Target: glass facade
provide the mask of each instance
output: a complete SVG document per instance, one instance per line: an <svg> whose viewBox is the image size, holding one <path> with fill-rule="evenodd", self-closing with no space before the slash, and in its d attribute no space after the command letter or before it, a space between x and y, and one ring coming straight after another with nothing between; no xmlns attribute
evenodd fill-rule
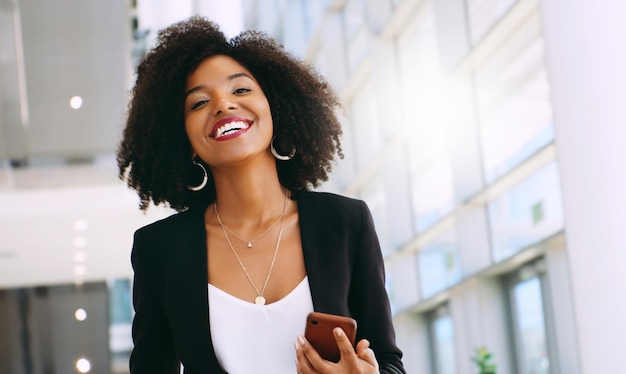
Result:
<svg viewBox="0 0 626 374"><path fill-rule="evenodd" d="M110 324L130 324L132 320L131 290L130 279L114 279L109 285L109 297L110 319Z"/></svg>
<svg viewBox="0 0 626 374"><path fill-rule="evenodd" d="M450 230L438 238L436 242L427 246L418 252L418 265L420 280L421 290L423 298L428 298L449 287L461 280L462 274L456 235L454 230Z"/></svg>
<svg viewBox="0 0 626 374"><path fill-rule="evenodd" d="M565 219L553 105L553 95L539 4L533 0L398 0L368 1L347 0L323 4L324 15L314 17L316 25L307 59L329 78L347 107L344 127L345 159L327 188L364 199L372 211L385 256L392 309L397 320L399 345L412 348L404 355L408 373L470 373L478 370L471 358L479 347L489 350L498 373L557 373L559 365L573 360L575 349L557 349L568 345L555 336L573 336L572 312L559 307L560 319L554 319L553 287L561 287L557 300L567 300L569 285L564 239Z"/></svg>
<svg viewBox="0 0 626 374"><path fill-rule="evenodd" d="M517 0L467 0L466 4L469 22L469 33L473 44L478 43L485 35L506 13Z"/></svg>
<svg viewBox="0 0 626 374"><path fill-rule="evenodd" d="M442 87L443 73L439 62L434 13L432 6L425 5L398 36L396 42L398 53L398 68L401 75L400 87L409 154L409 171L412 194L411 198L415 232L422 232L438 221L453 209L454 192L448 154L445 126L439 113L442 109Z"/></svg>
<svg viewBox="0 0 626 374"><path fill-rule="evenodd" d="M388 228L388 222L386 214L387 210L387 198L382 181L379 177L369 180L367 184L360 189L359 197L366 202L373 216L379 239L383 252L388 253L391 249L389 243L390 241L387 228Z"/></svg>
<svg viewBox="0 0 626 374"><path fill-rule="evenodd" d="M437 139L429 138L432 142L421 147L417 145L410 148L410 157L411 167L410 172L412 191L412 204L416 232L423 232L452 211L454 207L454 193L452 183L452 176L448 159L446 154L437 148Z"/></svg>
<svg viewBox="0 0 626 374"><path fill-rule="evenodd" d="M546 315L544 305L544 275L540 272L544 262L539 262L525 266L510 276L508 291L514 340L515 353L519 374L551 374L550 361Z"/></svg>
<svg viewBox="0 0 626 374"><path fill-rule="evenodd" d="M538 16L534 16L498 50L476 71L477 108L481 127L481 138L486 182L490 183L514 169L539 150L554 141L554 133L547 70L544 60L544 44L539 32L539 23Z"/></svg>
<svg viewBox="0 0 626 374"><path fill-rule="evenodd" d="M377 121L378 117L378 110L371 82L366 81L356 91L349 108L350 117L349 118L351 127L359 130L352 132L354 140L356 151L357 164L359 168L363 168L367 165L372 162L372 159L381 148L382 132L381 124Z"/></svg>
<svg viewBox="0 0 626 374"><path fill-rule="evenodd" d="M432 359L434 366L434 373L439 374L457 374L454 340L454 324L446 306L442 306L437 308L431 317L430 321L432 349Z"/></svg>
<svg viewBox="0 0 626 374"><path fill-rule="evenodd" d="M501 196L489 203L488 209L490 221L491 239L494 261L500 261L528 246L539 242L561 231L564 227L562 200L557 163L553 161Z"/></svg>
<svg viewBox="0 0 626 374"><path fill-rule="evenodd" d="M547 347L545 327L541 295L540 282L538 278L533 278L517 285L514 289L513 294L515 309L516 322L515 326L519 336L519 355L521 372L527 374L545 374L549 373L549 361L547 353Z"/></svg>
<svg viewBox="0 0 626 374"><path fill-rule="evenodd" d="M19 372L15 365L35 370L34 361L45 360L61 372L78 371L77 363L89 362L93 371L126 374L131 348L132 297L128 252L133 229L173 213L166 209L135 218L135 197L116 179L114 150L122 114L132 68L144 56L158 29L194 12L222 22L219 13L242 13L246 27L269 33L291 53L314 65L341 97L345 111L339 113L344 132L341 146L346 157L333 166L332 179L319 189L364 199L371 210L383 252L396 335L409 374L474 373L480 370L471 359L481 347L490 353L498 374L568 374L621 372L626 303L620 301L618 286L624 283L621 219L626 208L626 180L619 171L625 154L626 112L620 104L626 84L624 48L614 37L624 33L626 2L507 0L243 0L235 2L201 1L113 2L102 12L99 4L43 7L31 1L0 0L4 63L0 72L4 91L0 143L0 183L3 212L0 282L0 326L0 347L0 372ZM101 68L106 85L115 92L98 101L105 90L95 85L84 86L76 64L92 72ZM98 349L81 357L74 354L91 346ZM42 44L60 46L53 51L36 47ZM49 117L49 113L72 116L67 120ZM84 99L82 107L73 105L72 97ZM94 109L114 117L94 115ZM36 79L44 70L48 78ZM41 235L30 235L36 226ZM101 135L84 137L86 131ZM52 132L64 139L50 139ZM60 92L59 88L84 92Z"/></svg>
<svg viewBox="0 0 626 374"><path fill-rule="evenodd" d="M344 34L347 47L347 55L348 69L353 72L356 71L369 49L370 41L367 25L365 22L365 2L362 0L348 0L345 5L344 9L341 13L343 17Z"/></svg>

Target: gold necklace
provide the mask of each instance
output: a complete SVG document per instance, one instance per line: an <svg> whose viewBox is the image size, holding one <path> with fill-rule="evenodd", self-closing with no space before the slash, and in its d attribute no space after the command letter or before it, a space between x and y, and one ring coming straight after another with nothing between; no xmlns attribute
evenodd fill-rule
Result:
<svg viewBox="0 0 626 374"><path fill-rule="evenodd" d="M257 296L254 301L258 305L265 305L266 301L265 297L263 296L272 272L275 262L277 256L278 250L282 235L284 224L284 215L286 208L284 208L281 217L281 223L276 245L270 267L262 289L259 291L240 258L236 252L231 242L229 237L225 226L218 217L218 222L219 222L229 246L239 263L241 267L247 278L257 294Z"/></svg>
<svg viewBox="0 0 626 374"><path fill-rule="evenodd" d="M217 202L214 203L214 208L217 219L221 226L230 233L239 239L247 243L248 248L253 248L253 242L265 235L268 232L277 224L279 220L284 217L288 201L288 195L286 195L282 213L268 228L259 235L252 240L248 240L242 237L233 231L224 224L222 222L217 209Z"/></svg>

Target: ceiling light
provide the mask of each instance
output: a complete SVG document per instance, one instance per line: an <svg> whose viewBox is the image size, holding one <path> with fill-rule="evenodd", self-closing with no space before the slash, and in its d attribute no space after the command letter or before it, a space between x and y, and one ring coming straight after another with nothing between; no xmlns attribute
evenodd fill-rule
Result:
<svg viewBox="0 0 626 374"><path fill-rule="evenodd" d="M80 358L80 359L76 361L76 366L77 370L81 373L87 373L90 371L91 367L90 361L85 358Z"/></svg>
<svg viewBox="0 0 626 374"><path fill-rule="evenodd" d="M87 254L83 251L78 251L74 253L74 261L77 262L85 262L86 260Z"/></svg>
<svg viewBox="0 0 626 374"><path fill-rule="evenodd" d="M87 317L87 313L83 308L79 308L75 311L74 315L76 320L79 321L84 321Z"/></svg>
<svg viewBox="0 0 626 374"><path fill-rule="evenodd" d="M86 220L81 219L79 219L74 222L74 229L77 231L82 231L86 230L88 225Z"/></svg>
<svg viewBox="0 0 626 374"><path fill-rule="evenodd" d="M69 104L70 102L70 107L74 109L78 109L82 106L83 102L82 98L79 96L74 96L70 99Z"/></svg>

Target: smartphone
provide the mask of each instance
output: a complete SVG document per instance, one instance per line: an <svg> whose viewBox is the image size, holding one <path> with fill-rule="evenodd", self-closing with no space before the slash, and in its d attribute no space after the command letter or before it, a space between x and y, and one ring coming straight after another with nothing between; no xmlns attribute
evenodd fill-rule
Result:
<svg viewBox="0 0 626 374"><path fill-rule="evenodd" d="M341 327L354 347L356 335L357 323L354 319L348 317L317 312L310 312L307 317L305 332L305 337L317 351L321 357L329 361L338 362L340 358L340 352L333 333L335 327Z"/></svg>

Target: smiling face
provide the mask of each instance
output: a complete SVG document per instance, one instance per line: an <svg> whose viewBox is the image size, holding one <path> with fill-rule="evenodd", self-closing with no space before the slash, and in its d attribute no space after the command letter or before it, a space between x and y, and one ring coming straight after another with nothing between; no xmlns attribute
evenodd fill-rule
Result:
<svg viewBox="0 0 626 374"><path fill-rule="evenodd" d="M268 150L273 132L273 125L269 103L259 84L248 70L231 57L219 55L206 58L187 79L186 94L184 106L185 128L194 153L211 166L219 166L242 161L255 157L272 157Z"/></svg>

